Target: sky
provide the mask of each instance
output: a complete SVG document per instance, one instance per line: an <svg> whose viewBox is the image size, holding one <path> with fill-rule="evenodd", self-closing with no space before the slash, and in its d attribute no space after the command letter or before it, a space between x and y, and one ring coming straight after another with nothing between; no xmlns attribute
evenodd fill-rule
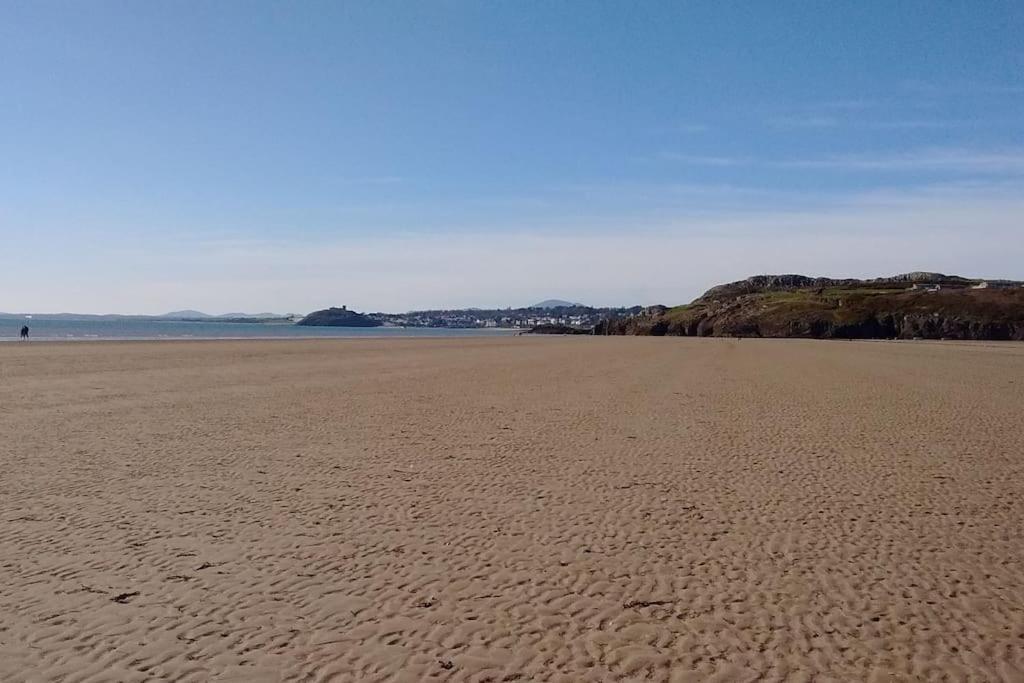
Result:
<svg viewBox="0 0 1024 683"><path fill-rule="evenodd" d="M762 273L798 273L843 277L880 276L916 270L1024 279L1024 6L1019 0L817 2L432 0L425 2L194 2L0 1L0 311L161 313L170 310L304 312L337 304L364 311L519 306L554 297L598 305L683 304L715 284Z"/></svg>

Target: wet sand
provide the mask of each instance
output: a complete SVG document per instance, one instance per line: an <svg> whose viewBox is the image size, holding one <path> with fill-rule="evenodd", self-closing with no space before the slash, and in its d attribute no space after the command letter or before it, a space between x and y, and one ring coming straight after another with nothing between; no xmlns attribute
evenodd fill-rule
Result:
<svg viewBox="0 0 1024 683"><path fill-rule="evenodd" d="M469 681L1022 681L1024 670L1024 345L526 337L503 339L0 344L0 680Z"/></svg>

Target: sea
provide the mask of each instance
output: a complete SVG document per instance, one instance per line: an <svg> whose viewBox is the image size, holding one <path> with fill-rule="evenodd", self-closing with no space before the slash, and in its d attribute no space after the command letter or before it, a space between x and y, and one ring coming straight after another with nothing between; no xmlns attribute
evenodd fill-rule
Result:
<svg viewBox="0 0 1024 683"><path fill-rule="evenodd" d="M148 319L83 319L49 318L39 315L30 317L9 317L0 319L0 342L19 341L21 326L28 325L30 329L30 341L152 340L226 339L341 338L449 337L496 336L515 334L519 330L509 329L404 328L396 327L354 328L338 327L308 327L285 323L206 322Z"/></svg>

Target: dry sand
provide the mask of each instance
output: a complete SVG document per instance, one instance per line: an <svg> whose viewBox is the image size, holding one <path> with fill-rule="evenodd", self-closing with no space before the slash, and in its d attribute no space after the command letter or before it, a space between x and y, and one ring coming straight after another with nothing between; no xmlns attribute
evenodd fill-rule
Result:
<svg viewBox="0 0 1024 683"><path fill-rule="evenodd" d="M4 344L0 352L0 681L147 680L787 681L1024 680L1024 346L633 338L514 338L510 339Z"/></svg>

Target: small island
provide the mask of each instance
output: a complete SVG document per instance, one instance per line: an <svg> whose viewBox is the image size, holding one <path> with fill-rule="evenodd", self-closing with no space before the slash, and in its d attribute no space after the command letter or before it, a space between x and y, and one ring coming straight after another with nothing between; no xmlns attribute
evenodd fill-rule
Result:
<svg viewBox="0 0 1024 683"><path fill-rule="evenodd" d="M297 321L296 325L303 326L354 327L360 327L364 328L381 326L381 322L358 312L348 310L346 306L318 310Z"/></svg>

